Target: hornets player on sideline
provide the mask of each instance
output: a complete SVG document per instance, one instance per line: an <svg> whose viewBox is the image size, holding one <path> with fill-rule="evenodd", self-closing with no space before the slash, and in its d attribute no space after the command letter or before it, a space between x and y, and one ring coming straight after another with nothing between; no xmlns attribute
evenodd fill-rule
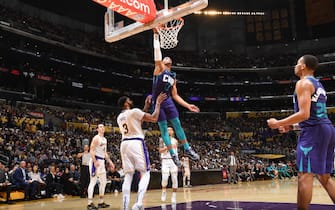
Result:
<svg viewBox="0 0 335 210"><path fill-rule="evenodd" d="M162 103L158 123L160 130L162 138L170 153L174 162L177 166L181 166L181 163L179 159L177 154L175 154L171 144L170 138L168 132L168 125L167 121L170 121L175 131L177 137L183 146L185 150L185 154L189 156L193 160L199 160L199 156L190 146L188 142L185 134L180 122L179 118L179 114L177 109L173 101L174 100L179 104L184 107L193 112L198 112L200 111L198 107L192 104L189 104L178 95L176 83L176 74L171 71L172 62L171 58L165 57L162 61L162 55L160 47L159 36L156 29L154 29L153 43L154 49L154 53L155 67L153 75L152 101L155 101L159 93L163 92L167 94L168 98Z"/></svg>
<svg viewBox="0 0 335 210"><path fill-rule="evenodd" d="M155 105L155 109L152 114L146 113L137 108L133 108L133 103L127 96L123 96L118 99L118 105L123 111L117 116L117 122L122 136L122 140L120 148L122 163L125 174L124 182L122 187L123 201L123 210L127 210L130 202L130 193L132 180L135 170L139 171L142 176L138 185L138 194L136 203L133 205L132 210L139 210L143 209L143 199L149 183L150 177L150 167L148 151L145 145L144 138L144 134L142 128L142 121L151 122L157 122L160 110L160 106L167 96L163 93L158 95ZM150 104L150 99L146 98L144 111Z"/></svg>
<svg viewBox="0 0 335 210"><path fill-rule="evenodd" d="M162 179L161 183L162 189L161 201L165 201L166 199L166 195L168 180L171 173L172 189L173 193L172 191L171 203L176 203L176 194L178 187L178 168L173 161L171 155L168 150L162 139L163 138L160 138L159 145L159 150L161 158L161 167ZM178 140L174 138L174 133L173 128L169 127L168 128L168 132L171 139L171 143L172 147L174 150L176 155L178 155L177 148L178 150Z"/></svg>
<svg viewBox="0 0 335 210"><path fill-rule="evenodd" d="M334 163L335 129L327 115L326 104L327 99L326 92L322 84L314 77L314 73L318 65L318 61L316 57L311 55L304 55L298 60L294 70L295 74L300 78L296 84L294 96L294 107L295 113L281 120L277 120L274 118L268 119L268 126L273 129L279 129L280 132L286 132L299 126L296 125L298 122L301 132L296 150L296 161L298 169L298 183L297 204L298 210L308 210L312 197L312 191L314 174L325 189L333 202L335 203L335 183L330 174L332 171Z"/></svg>

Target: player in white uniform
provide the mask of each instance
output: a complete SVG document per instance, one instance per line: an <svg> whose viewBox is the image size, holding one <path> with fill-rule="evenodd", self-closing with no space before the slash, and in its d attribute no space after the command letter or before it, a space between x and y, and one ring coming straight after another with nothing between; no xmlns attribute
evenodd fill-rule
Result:
<svg viewBox="0 0 335 210"><path fill-rule="evenodd" d="M191 179L190 166L189 157L188 157L184 155L181 160L183 169L183 187L191 187L190 181Z"/></svg>
<svg viewBox="0 0 335 210"><path fill-rule="evenodd" d="M118 99L118 104L122 109L122 111L117 118L117 122L122 136L122 140L120 150L123 168L125 173L124 183L122 187L123 199L123 210L127 210L130 202L130 192L133 175L136 169L141 173L141 179L138 186L138 193L137 202L133 205L132 210L136 210L143 209L143 198L146 192L150 178L150 167L148 152L144 140L144 134L142 128L142 121L153 122L157 122L160 110L160 104L166 98L166 94L160 94L157 98L154 112L152 114L146 113L137 108L133 108L133 103L126 95ZM145 107L150 106L150 99L147 97Z"/></svg>
<svg viewBox="0 0 335 210"><path fill-rule="evenodd" d="M177 167L172 159L171 155L168 150L167 146L164 143L163 139L160 138L159 145L159 150L161 157L161 165L162 179L161 183L162 187L162 191L161 200L164 201L166 200L166 189L168 182L169 177L171 172L172 188L173 193L172 191L171 203L176 203L176 194L178 187L178 167ZM168 130L169 136L171 140L171 145L174 151L174 154L178 155L177 149L178 147L178 140L174 138L174 130L170 127L168 127Z"/></svg>
<svg viewBox="0 0 335 210"><path fill-rule="evenodd" d="M97 128L98 134L94 136L90 146L90 154L91 156L89 164L90 174L90 182L88 188L88 203L87 210L96 210L99 208L107 208L111 205L106 204L103 199L105 191L105 187L107 182L106 175L105 160L107 160L111 168L115 167L113 163L110 159L107 153L107 140L104 136L105 129L103 124L99 124ZM93 203L93 198L94 188L96 184L97 180L99 180L99 202L97 207Z"/></svg>

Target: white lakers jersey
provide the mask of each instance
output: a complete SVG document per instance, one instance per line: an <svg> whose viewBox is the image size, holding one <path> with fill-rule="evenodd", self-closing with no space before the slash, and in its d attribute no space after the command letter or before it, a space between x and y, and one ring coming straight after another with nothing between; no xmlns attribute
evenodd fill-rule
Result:
<svg viewBox="0 0 335 210"><path fill-rule="evenodd" d="M101 137L98 135L97 134L98 138L98 145L95 149L95 155L102 158L105 158L105 156L107 149L107 141L105 137Z"/></svg>
<svg viewBox="0 0 335 210"><path fill-rule="evenodd" d="M171 144L175 154L178 155L177 149L178 141L177 139L173 138L171 138ZM164 159L168 159L172 158L170 153L168 150L162 153L161 154L161 158ZM160 138L159 145L160 143L160 148L162 148L166 147L165 143L164 143L162 138Z"/></svg>
<svg viewBox="0 0 335 210"><path fill-rule="evenodd" d="M135 138L139 138L144 139L144 134L142 128L142 119L145 113L141 110L137 108L133 108L135 109L126 110L119 114L117 121L120 131L122 135L122 139Z"/></svg>

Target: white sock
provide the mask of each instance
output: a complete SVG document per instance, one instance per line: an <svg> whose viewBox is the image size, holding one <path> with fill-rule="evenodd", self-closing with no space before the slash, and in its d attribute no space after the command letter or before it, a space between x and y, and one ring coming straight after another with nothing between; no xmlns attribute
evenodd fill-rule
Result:
<svg viewBox="0 0 335 210"><path fill-rule="evenodd" d="M130 200L130 194L131 184L133 177L133 173L126 173L125 175L124 182L122 187L123 201L122 207L123 205L123 210L127 210L129 206Z"/></svg>
<svg viewBox="0 0 335 210"><path fill-rule="evenodd" d="M142 206L143 199L147 189L150 179L150 171L146 171L148 172L142 172L141 175L141 179L139 183L138 191L138 195L137 204L140 206Z"/></svg>

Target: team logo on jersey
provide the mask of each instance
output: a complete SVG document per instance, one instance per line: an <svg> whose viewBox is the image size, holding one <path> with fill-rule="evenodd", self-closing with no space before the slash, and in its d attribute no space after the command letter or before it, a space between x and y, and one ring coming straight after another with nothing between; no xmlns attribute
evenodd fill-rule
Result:
<svg viewBox="0 0 335 210"><path fill-rule="evenodd" d="M164 76L163 74L163 82L167 82L168 83L172 86L174 83L174 78L169 75L165 74Z"/></svg>
<svg viewBox="0 0 335 210"><path fill-rule="evenodd" d="M311 100L311 101L315 102L319 102L318 101L320 97L320 96L324 96L324 100L325 99L327 98L326 93L326 92L323 88L319 87L316 92L312 95Z"/></svg>

